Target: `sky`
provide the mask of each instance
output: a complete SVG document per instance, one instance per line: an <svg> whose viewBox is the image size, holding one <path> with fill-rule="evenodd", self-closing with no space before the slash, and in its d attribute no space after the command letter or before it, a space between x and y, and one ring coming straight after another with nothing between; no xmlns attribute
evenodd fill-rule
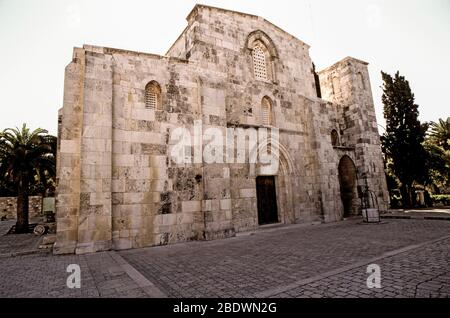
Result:
<svg viewBox="0 0 450 318"><path fill-rule="evenodd" d="M14 0L0 0L0 126L0 130L26 123L32 128L42 127L55 135L57 130L57 112L63 102L64 68L71 61L73 48L88 44L159 54L163 55L187 25L185 18L198 1L184 0ZM450 116L450 101L446 94L450 92L450 0L340 0L200 0L200 3L262 16L311 46L310 54L318 69L325 68L346 57L351 56L368 62L378 122L381 126L385 125L381 100L381 70L393 74L398 71L409 80L421 113L421 121L436 121Z"/></svg>

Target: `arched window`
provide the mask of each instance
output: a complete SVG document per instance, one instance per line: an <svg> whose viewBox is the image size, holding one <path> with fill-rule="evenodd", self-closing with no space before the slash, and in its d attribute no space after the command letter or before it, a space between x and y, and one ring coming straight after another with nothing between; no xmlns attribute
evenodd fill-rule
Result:
<svg viewBox="0 0 450 318"><path fill-rule="evenodd" d="M154 81L150 81L152 82L148 83L145 89L145 104L146 108L161 110L162 109L161 100L161 91L160 87L158 83Z"/></svg>
<svg viewBox="0 0 450 318"><path fill-rule="evenodd" d="M332 130L331 135L332 146L334 147L338 147L340 144L339 139L339 135L337 131L336 130Z"/></svg>
<svg viewBox="0 0 450 318"><path fill-rule="evenodd" d="M267 63L266 54L267 50L262 43L258 42L257 42L254 47L252 52L253 58L254 75L256 79L261 80L268 80L268 76Z"/></svg>
<svg viewBox="0 0 450 318"><path fill-rule="evenodd" d="M271 39L267 34L260 30L257 30L250 33L247 38L245 47L248 49L251 55L252 64L255 79L265 81L272 81L276 82L276 69L277 63L279 56L276 48L273 41Z"/></svg>
<svg viewBox="0 0 450 318"><path fill-rule="evenodd" d="M261 110L262 121L262 125L268 126L272 126L274 124L273 121L273 109L272 102L268 97L264 97L262 100Z"/></svg>

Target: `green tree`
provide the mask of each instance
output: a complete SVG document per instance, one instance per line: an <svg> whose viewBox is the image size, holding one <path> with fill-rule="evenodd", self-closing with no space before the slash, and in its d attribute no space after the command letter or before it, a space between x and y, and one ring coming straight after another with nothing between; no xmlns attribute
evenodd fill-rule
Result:
<svg viewBox="0 0 450 318"><path fill-rule="evenodd" d="M22 129L6 129L0 133L0 176L7 182L13 185L17 193L17 214L16 233L27 233L29 224L28 215L29 195L31 186L41 182L46 178L55 174L55 154L54 150L55 144L55 137L49 136L47 131L42 129L37 129L32 131L24 124Z"/></svg>
<svg viewBox="0 0 450 318"><path fill-rule="evenodd" d="M9 197L16 196L16 192L13 184L0 175L0 197Z"/></svg>
<svg viewBox="0 0 450 318"><path fill-rule="evenodd" d="M400 188L402 195L403 206L410 207L414 205L413 195L414 191L414 183L421 183L427 178L426 164L426 153L422 144L425 138L426 132L429 129L427 124L422 125L418 119L419 114L418 107L415 103L415 99L410 87L409 82L397 72L394 77L386 73L382 72L383 84L383 94L382 99L384 106L384 116L387 122L386 133L381 137L383 152L385 153L386 159L392 162L392 171L401 183Z"/></svg>
<svg viewBox="0 0 450 318"><path fill-rule="evenodd" d="M450 150L447 151L443 148L435 144L432 139L427 139L424 143L424 147L427 152L427 159L426 161L427 169L429 172L428 179L426 180L428 185L433 186L434 192L440 193L450 188Z"/></svg>
<svg viewBox="0 0 450 318"><path fill-rule="evenodd" d="M428 185L433 186L435 192L440 193L445 191L450 188L450 117L445 121L441 119L437 122L430 123L430 129L423 145L427 153L427 168L429 172Z"/></svg>
<svg viewBox="0 0 450 318"><path fill-rule="evenodd" d="M34 181L30 186L30 193L33 195L38 195L44 197L50 196L54 196L56 188L56 173L55 164L49 170L47 166L39 166L39 173L35 176ZM44 143L50 146L53 157L56 158L57 146L57 137L50 135L42 136Z"/></svg>
<svg viewBox="0 0 450 318"><path fill-rule="evenodd" d="M433 143L440 147L442 147L445 151L449 151L450 149L450 116L446 121L440 118L438 123L434 122L430 123L431 130L429 134L429 138L433 141Z"/></svg>

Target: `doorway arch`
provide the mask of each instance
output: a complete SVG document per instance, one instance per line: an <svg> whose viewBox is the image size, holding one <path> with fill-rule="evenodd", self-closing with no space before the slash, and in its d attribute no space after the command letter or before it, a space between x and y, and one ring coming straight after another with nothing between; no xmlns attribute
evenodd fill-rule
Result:
<svg viewBox="0 0 450 318"><path fill-rule="evenodd" d="M340 160L338 169L339 173L339 178L341 198L344 210L343 217L345 218L353 216L356 216L360 214L360 206L358 198L357 185L357 172L356 167L353 161L349 156L345 155Z"/></svg>
<svg viewBox="0 0 450 318"><path fill-rule="evenodd" d="M271 150L271 155L275 162L276 169L272 170L273 169L266 170L264 166L260 163L256 165L256 177L274 177L275 179L276 202L278 213L278 222L285 224L296 224L296 219L294 207L294 198L297 194L293 192L293 188L297 188L297 181L298 173L296 167L288 150L283 144L279 142L279 138L275 138L268 143L266 141L259 144L253 151L257 151L258 154L266 152L266 147L270 146Z"/></svg>

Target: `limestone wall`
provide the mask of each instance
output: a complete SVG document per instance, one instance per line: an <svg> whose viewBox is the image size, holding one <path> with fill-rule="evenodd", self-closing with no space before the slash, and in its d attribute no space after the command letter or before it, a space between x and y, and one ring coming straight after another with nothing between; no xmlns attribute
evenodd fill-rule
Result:
<svg viewBox="0 0 450 318"><path fill-rule="evenodd" d="M184 60L152 56L135 56L114 51L113 57L116 62L114 72L113 146L112 151L113 165L112 174L113 212L113 242L115 248L120 249L166 244L202 238L204 223L202 209L201 183L197 182L195 177L202 174L201 168L193 166L181 167L172 164L170 157L170 135L173 129L184 126L192 132L198 93L195 65L189 65ZM144 101L144 89L147 83L153 80L157 81L162 91L162 110L146 109Z"/></svg>
<svg viewBox="0 0 450 318"><path fill-rule="evenodd" d="M190 52L190 59L199 61L200 72L209 73L213 70L224 78L225 104L226 114L220 114L219 119L226 121L227 127L261 127L261 100L266 96L273 100L275 126L281 129L280 137L284 152L285 161L292 163L286 173L286 180L280 175L278 192L279 196L280 221L287 223L315 221L320 219L316 209L317 202L316 175L314 171L318 169L315 150L314 130L311 125L316 99L313 87L314 79L311 72L312 63L308 53L309 48L306 44L295 38L263 19L238 13L205 8L201 8L193 11L189 17L189 23L195 26L195 35L196 41ZM252 230L258 228L256 193L255 188L258 171L257 167L236 164L229 167L232 176L230 180L233 224L236 231ZM255 31L268 39L273 51L273 78L269 81L257 81L254 76L250 50L247 45L253 35L256 39ZM203 110L218 108L206 100ZM214 117L203 114L203 122L213 122ZM217 189L216 191L227 191L226 187Z"/></svg>
<svg viewBox="0 0 450 318"><path fill-rule="evenodd" d="M16 219L17 213L17 197L0 197L0 218L6 217L8 219ZM42 197L38 196L29 197L29 218L42 217Z"/></svg>
<svg viewBox="0 0 450 318"><path fill-rule="evenodd" d="M353 58L347 58L320 72L320 79L324 97L333 102L340 105L338 108L339 115L339 128L343 133L341 137L341 141L343 145L355 148L353 159L358 169L359 185L363 187L366 185L366 179L370 190L374 192L377 198L378 204L381 211L385 211L388 209L389 197L387 190L386 180L382 155L381 146L371 88L367 63Z"/></svg>
<svg viewBox="0 0 450 318"><path fill-rule="evenodd" d="M192 137L195 130L202 136L209 127L225 136L230 129L263 128L262 99L268 97L273 107L271 127L280 129L279 161L281 170L275 175L279 222L287 224L318 221L332 222L342 219L343 213L338 174L339 161L347 154L362 171L368 171L369 182L379 193L380 201L385 200L380 157L379 139L375 132L376 124L371 93L355 86L357 73L368 81L367 66L354 60L345 60L321 74L325 100L317 98L308 46L265 20L254 16L198 5L188 17L189 25L165 56L92 46L74 49L74 60L66 69L64 105L60 113L58 161L57 217L58 235L55 253L83 253L114 249L118 250L183 242L191 240L224 238L259 227L257 201L256 178L265 174L258 163L204 163L181 164L175 162L171 154L176 142L170 138L177 128L185 128ZM268 80L256 80L253 69L251 41L262 41L267 44L270 68ZM145 108L145 87L152 81L157 82L161 90L161 107L156 109ZM331 142L332 129L339 131L342 147L333 147ZM341 90L339 94L331 88L333 80ZM210 143L207 138L198 142L205 147ZM199 149L189 146L193 154Z"/></svg>
<svg viewBox="0 0 450 318"><path fill-rule="evenodd" d="M57 180L56 207L57 229L57 241L55 245L55 253L74 253L78 242L78 232L80 207L81 163L82 150L81 145L81 138L83 130L83 117L84 101L85 79L85 67L86 61L85 54L85 50L80 48L75 48L72 61L66 68L65 72L64 95L64 103L63 108L59 111L58 140L57 163Z"/></svg>

